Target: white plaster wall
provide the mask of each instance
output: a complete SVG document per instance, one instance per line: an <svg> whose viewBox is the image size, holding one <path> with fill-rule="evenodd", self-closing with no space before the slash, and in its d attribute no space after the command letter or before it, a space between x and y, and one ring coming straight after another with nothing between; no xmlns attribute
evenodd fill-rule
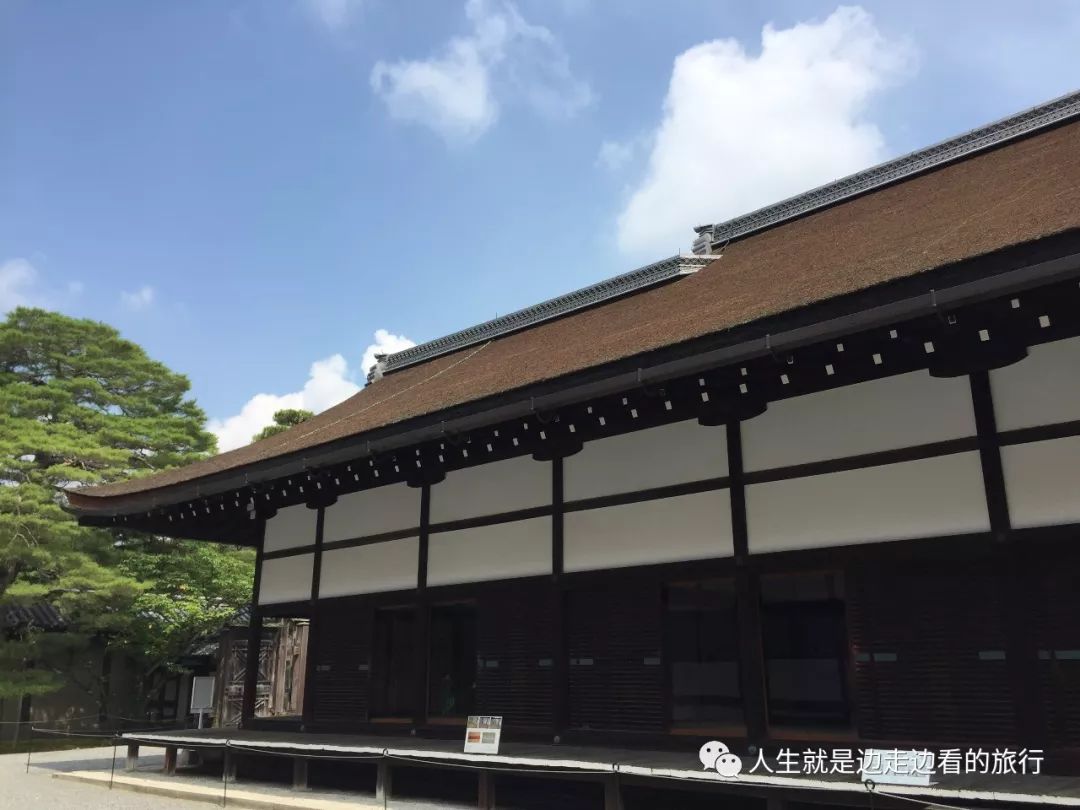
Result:
<svg viewBox="0 0 1080 810"><path fill-rule="evenodd" d="M1080 420L1080 337L1030 347L1028 358L1012 365L991 371L990 375L996 420L999 431L1070 421Z"/></svg>
<svg viewBox="0 0 1080 810"><path fill-rule="evenodd" d="M265 523L264 551L275 551L309 545L314 545L316 537L317 510L311 509L302 503L277 510L276 514Z"/></svg>
<svg viewBox="0 0 1080 810"><path fill-rule="evenodd" d="M552 525L550 516L455 531L434 533L429 536L428 563L428 584L433 586L547 574L552 572Z"/></svg>
<svg viewBox="0 0 1080 810"><path fill-rule="evenodd" d="M568 571L591 570L685 560L733 556L729 490L720 490L609 507L570 512L564 516L564 569Z"/></svg>
<svg viewBox="0 0 1080 810"><path fill-rule="evenodd" d="M1080 436L1003 447L1001 453L1011 522L1014 527L1037 526L1080 522Z"/></svg>
<svg viewBox="0 0 1080 810"><path fill-rule="evenodd" d="M749 550L756 553L975 532L990 529L979 455L976 451L948 456L747 486L746 490Z"/></svg>
<svg viewBox="0 0 1080 810"><path fill-rule="evenodd" d="M314 554L308 554L262 561L262 572L260 582L258 604L263 605L306 600L310 599Z"/></svg>
<svg viewBox="0 0 1080 810"><path fill-rule="evenodd" d="M420 489L408 487L404 482L344 495L335 504L327 508L324 521L324 542L331 542L362 537L420 526Z"/></svg>
<svg viewBox="0 0 1080 810"><path fill-rule="evenodd" d="M528 455L448 473L444 481L431 488L431 521L437 523L506 512L551 504L552 474L550 462L537 462Z"/></svg>
<svg viewBox="0 0 1080 810"><path fill-rule="evenodd" d="M702 427L695 419L587 442L582 451L564 460L564 498L568 501L721 477L728 474L726 436L724 427Z"/></svg>
<svg viewBox="0 0 1080 810"><path fill-rule="evenodd" d="M320 575L320 598L381 592L413 588L417 586L419 551L419 539L415 536L342 549L324 551Z"/></svg>
<svg viewBox="0 0 1080 810"><path fill-rule="evenodd" d="M927 371L918 371L770 403L766 412L741 424L745 470L761 470L912 446L974 435L976 431L968 377L940 379L931 377ZM841 354L836 363L844 362Z"/></svg>

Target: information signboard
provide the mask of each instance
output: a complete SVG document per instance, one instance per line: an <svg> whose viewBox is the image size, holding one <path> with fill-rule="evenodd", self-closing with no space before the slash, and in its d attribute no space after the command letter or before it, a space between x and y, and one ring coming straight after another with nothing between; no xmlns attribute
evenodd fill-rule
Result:
<svg viewBox="0 0 1080 810"><path fill-rule="evenodd" d="M464 753L497 754L501 735L502 716L469 716L466 731Z"/></svg>

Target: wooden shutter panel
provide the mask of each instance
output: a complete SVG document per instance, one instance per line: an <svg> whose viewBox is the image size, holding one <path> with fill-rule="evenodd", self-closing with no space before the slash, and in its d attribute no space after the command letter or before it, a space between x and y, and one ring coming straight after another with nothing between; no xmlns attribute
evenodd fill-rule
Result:
<svg viewBox="0 0 1080 810"><path fill-rule="evenodd" d="M643 731L661 731L666 724L663 695L664 669L661 658L662 640L662 611L661 590L657 584L580 590L567 593L567 637L569 656L569 699L570 725L574 728Z"/></svg>
<svg viewBox="0 0 1080 810"><path fill-rule="evenodd" d="M1080 560L1072 557L1067 559L1055 559L1036 573L1037 598L1033 599L1032 629L1035 635L1042 701L1049 739L1048 744L1054 747L1080 747Z"/></svg>
<svg viewBox="0 0 1080 810"><path fill-rule="evenodd" d="M478 621L476 702L479 713L503 716L505 729L549 729L552 722L552 700L554 651L550 585L545 583L501 584L485 590L479 599Z"/></svg>
<svg viewBox="0 0 1080 810"><path fill-rule="evenodd" d="M923 743L1014 743L1016 727L1007 669L1005 619L998 575L990 564L939 563L933 572L901 567L858 570L849 577L849 627L854 650L855 694L861 735L866 739Z"/></svg>
<svg viewBox="0 0 1080 810"><path fill-rule="evenodd" d="M314 719L318 722L343 724L365 722L368 718L370 655L370 610L365 609L354 600L335 600L330 603L320 603L316 620L316 647L314 667Z"/></svg>

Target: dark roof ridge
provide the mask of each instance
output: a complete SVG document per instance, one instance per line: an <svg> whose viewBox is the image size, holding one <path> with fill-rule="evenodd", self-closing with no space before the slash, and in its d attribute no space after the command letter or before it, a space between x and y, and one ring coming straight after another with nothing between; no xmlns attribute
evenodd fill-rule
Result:
<svg viewBox="0 0 1080 810"><path fill-rule="evenodd" d="M388 373L410 366L556 318L587 307L614 299L699 270L718 257L687 254L678 254L673 256L485 322L386 356L380 371Z"/></svg>
<svg viewBox="0 0 1080 810"><path fill-rule="evenodd" d="M1058 98L872 167L723 222L695 227L698 236L693 245L694 254L708 254L713 245L723 244L923 172L937 168L1080 116L1080 90Z"/></svg>

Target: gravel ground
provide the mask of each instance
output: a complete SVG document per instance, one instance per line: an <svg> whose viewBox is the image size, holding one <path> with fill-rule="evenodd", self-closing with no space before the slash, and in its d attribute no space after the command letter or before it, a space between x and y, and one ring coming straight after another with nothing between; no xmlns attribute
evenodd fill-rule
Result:
<svg viewBox="0 0 1080 810"><path fill-rule="evenodd" d="M109 747L68 751L36 753L32 755L30 771L26 773L26 754L0 755L0 810L23 810L27 808L48 808L52 810L74 810L84 808L107 810L161 810L169 808L185 808L191 810L213 806L203 802L149 795L120 789L110 790L101 786L54 779L54 773L87 770L109 772L114 749ZM166 781L182 780L188 784L197 783L220 789L221 782L213 777L185 774L175 777L166 777L161 772L164 761L163 749L141 746L137 776ZM461 805L433 804L393 799L389 805L392 810L461 810ZM279 796L295 796L291 789L243 780L236 787ZM357 799L357 795L335 791L312 791L301 794L306 797L344 800ZM121 746L116 749L117 773L123 774L125 749Z"/></svg>
<svg viewBox="0 0 1080 810"><path fill-rule="evenodd" d="M170 799L117 790L109 791L93 785L86 785L51 778L55 772L83 770L109 770L113 749L110 747L32 754L30 773L25 772L27 758L25 754L0 755L0 810L21 810L25 808L49 808L53 810L75 810L79 808L100 808L104 810L148 810L152 808L184 808L191 810L201 805L186 800ZM146 754L140 757L140 770L159 770L163 764L163 753L158 749L144 749ZM124 749L118 749L117 757L118 765L122 772Z"/></svg>

